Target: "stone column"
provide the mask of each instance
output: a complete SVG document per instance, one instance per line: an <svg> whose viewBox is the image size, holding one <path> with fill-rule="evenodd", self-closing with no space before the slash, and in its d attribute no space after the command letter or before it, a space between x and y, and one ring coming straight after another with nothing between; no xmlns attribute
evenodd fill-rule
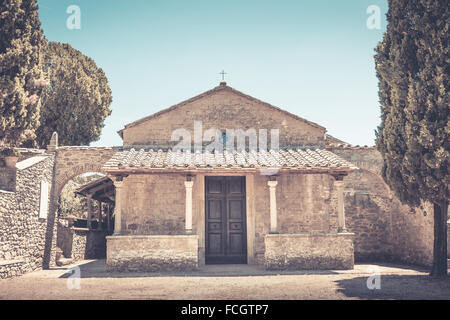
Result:
<svg viewBox="0 0 450 320"><path fill-rule="evenodd" d="M96 229L101 230L102 230L102 202L98 200L97 202L98 206L98 228Z"/></svg>
<svg viewBox="0 0 450 320"><path fill-rule="evenodd" d="M270 194L270 233L278 233L277 228L277 215L276 194L276 187L278 183L276 180L269 180L268 183Z"/></svg>
<svg viewBox="0 0 450 320"><path fill-rule="evenodd" d="M338 232L341 233L346 233L345 218L344 194L344 184L343 177L337 177L339 178L334 178L336 179L334 183L337 191L338 205L337 203L338 209Z"/></svg>
<svg viewBox="0 0 450 320"><path fill-rule="evenodd" d="M92 209L91 203L91 199L92 199L90 194L86 196L87 206L87 227L90 231L91 227Z"/></svg>
<svg viewBox="0 0 450 320"><path fill-rule="evenodd" d="M186 233L192 233L192 192L193 184L194 182L192 180L188 180L184 182L186 190L186 197L185 218L185 225Z"/></svg>
<svg viewBox="0 0 450 320"><path fill-rule="evenodd" d="M111 222L110 224L111 215L110 213L111 207L110 203L107 203L106 213L107 215L107 230L108 236L111 230Z"/></svg>
<svg viewBox="0 0 450 320"><path fill-rule="evenodd" d="M118 177L114 179L115 193L115 205L114 214L115 218L114 229L114 235L120 235L121 233L121 221L122 199L122 192L123 182L122 177Z"/></svg>

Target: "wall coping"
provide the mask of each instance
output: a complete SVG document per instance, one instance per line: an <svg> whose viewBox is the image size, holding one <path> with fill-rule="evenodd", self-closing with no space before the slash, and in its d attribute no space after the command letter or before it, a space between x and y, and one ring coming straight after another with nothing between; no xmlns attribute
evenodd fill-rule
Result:
<svg viewBox="0 0 450 320"><path fill-rule="evenodd" d="M265 237L274 237L272 238L282 237L286 238L289 237L293 238L308 237L332 237L339 236L344 237L348 236L352 236L356 235L353 233L347 232L345 233L307 233L287 234L266 234Z"/></svg>
<svg viewBox="0 0 450 320"><path fill-rule="evenodd" d="M16 164L16 169L21 170L27 169L28 168L46 159L49 156L33 156L33 157L25 159L26 160L21 161Z"/></svg>
<svg viewBox="0 0 450 320"><path fill-rule="evenodd" d="M183 239L183 238L187 239L192 238L198 238L198 235L114 235L112 236L107 236L106 239L109 240L133 239L157 239L176 238Z"/></svg>
<svg viewBox="0 0 450 320"><path fill-rule="evenodd" d="M67 151L76 150L119 150L123 148L123 146L58 146L56 150L60 150L59 151L63 150Z"/></svg>

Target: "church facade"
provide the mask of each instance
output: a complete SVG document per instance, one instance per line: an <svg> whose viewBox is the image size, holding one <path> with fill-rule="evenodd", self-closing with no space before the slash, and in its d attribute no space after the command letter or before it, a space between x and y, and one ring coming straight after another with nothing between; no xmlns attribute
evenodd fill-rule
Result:
<svg viewBox="0 0 450 320"><path fill-rule="evenodd" d="M119 133L123 140L123 145L102 168L115 184L114 234L107 238L107 266L108 270L131 271L191 270L205 264L262 264L268 269L352 269L354 262L354 234L347 231L345 221L344 198L344 178L359 168L326 148L327 137L325 128L231 88L223 81L218 87L150 116L127 125Z"/></svg>

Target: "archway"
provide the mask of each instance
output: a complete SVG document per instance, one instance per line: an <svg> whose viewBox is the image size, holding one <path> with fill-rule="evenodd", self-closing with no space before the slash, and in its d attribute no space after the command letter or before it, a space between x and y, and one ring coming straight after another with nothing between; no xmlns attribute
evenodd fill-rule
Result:
<svg viewBox="0 0 450 320"><path fill-rule="evenodd" d="M89 172L77 176L68 181L62 188L57 203L57 224L56 245L57 254L56 265L62 265L85 259L97 259L106 257L106 236L111 235L114 230L114 224L113 213L115 198L115 190L114 185L111 179L99 172Z"/></svg>

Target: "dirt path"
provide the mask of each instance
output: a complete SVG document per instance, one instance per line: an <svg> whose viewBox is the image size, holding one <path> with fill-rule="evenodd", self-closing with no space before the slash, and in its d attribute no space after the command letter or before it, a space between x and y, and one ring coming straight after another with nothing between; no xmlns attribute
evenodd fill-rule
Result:
<svg viewBox="0 0 450 320"><path fill-rule="evenodd" d="M70 276L72 271L67 270L72 266L57 269L37 271L14 279L0 280L0 299L176 299L330 299L443 299L450 300L450 279L433 279L428 276L426 270L418 270L405 266L383 265L356 265L354 270L346 271L326 271L268 272L259 267L249 266L208 266L195 273L187 275L182 273L166 274L122 273L106 273L104 260L97 261L85 261L78 263L80 274ZM367 283L370 276L369 284L375 289L368 290ZM378 284L381 289L376 289Z"/></svg>

